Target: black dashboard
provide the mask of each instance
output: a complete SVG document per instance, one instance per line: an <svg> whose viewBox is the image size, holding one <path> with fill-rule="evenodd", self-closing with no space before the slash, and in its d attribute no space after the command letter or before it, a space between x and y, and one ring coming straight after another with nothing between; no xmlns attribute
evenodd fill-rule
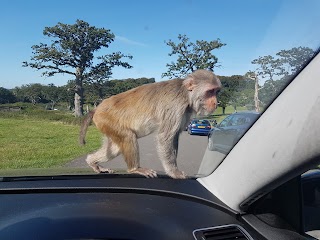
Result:
<svg viewBox="0 0 320 240"><path fill-rule="evenodd" d="M198 229L231 224L242 225L236 218L236 214L203 188L196 180L192 179L181 181L167 178L149 179L130 177L101 178L97 177L84 178L80 177L61 176L49 178L49 177L5 179L0 183L0 239L194 239L193 232Z"/></svg>
<svg viewBox="0 0 320 240"><path fill-rule="evenodd" d="M256 229L237 213L230 209L201 185L194 179L182 180L175 180L165 177L161 177L154 179L147 179L130 175L92 175L88 176L21 177L17 178L0 178L0 239L137 239L225 239L263 239ZM221 238L222 234L228 237L232 235L234 238ZM220 238L215 238L216 234Z"/></svg>

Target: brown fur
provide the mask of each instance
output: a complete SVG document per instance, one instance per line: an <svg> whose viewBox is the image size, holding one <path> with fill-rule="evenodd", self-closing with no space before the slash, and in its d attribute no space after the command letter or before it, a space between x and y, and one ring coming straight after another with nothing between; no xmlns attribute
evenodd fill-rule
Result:
<svg viewBox="0 0 320 240"><path fill-rule="evenodd" d="M112 170L102 168L98 163L102 161L108 161L121 153L123 154L128 167L128 172L141 174L147 177L156 177L156 173L154 170L141 168L139 161L139 152L137 139L158 130L158 134L157 141L159 157L167 174L174 178L186 178L185 174L178 169L176 161L179 135L184 126L188 122L192 112L200 114L208 114L213 112L217 106L217 101L216 94L221 86L219 79L211 72L204 70L197 70L185 79L177 79L144 85L119 94L106 99L87 117L82 125L80 136L80 143L84 143L84 135L92 118L96 126L105 136L105 140L102 148L93 154L89 154L86 161L97 172L112 172Z"/></svg>

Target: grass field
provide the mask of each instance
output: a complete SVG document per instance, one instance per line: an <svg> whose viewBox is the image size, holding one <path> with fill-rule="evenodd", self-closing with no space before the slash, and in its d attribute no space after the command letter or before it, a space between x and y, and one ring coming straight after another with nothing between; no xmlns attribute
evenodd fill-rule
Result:
<svg viewBox="0 0 320 240"><path fill-rule="evenodd" d="M226 117L230 114L233 113L234 113L234 108L232 106L228 106L227 108L226 106L225 113L227 115L222 115L222 108L220 107L218 107L214 113L213 118L211 118L215 120L219 123ZM247 107L237 107L237 111L239 112L248 110L245 108Z"/></svg>
<svg viewBox="0 0 320 240"><path fill-rule="evenodd" d="M38 106L33 106L29 104L25 106L23 111L15 112L0 112L0 170L9 169L42 168L51 168L62 167L68 162L78 157L93 151L99 148L101 144L101 135L94 126L89 127L87 138L87 144L83 147L79 146L78 139L80 126L79 125L80 119L73 116L69 113L57 111L48 111ZM219 116L212 117L219 123L228 115L222 115L222 109L218 108L215 113ZM231 106L226 108L226 114L234 113L234 110ZM238 108L238 111L247 110L243 108Z"/></svg>
<svg viewBox="0 0 320 240"><path fill-rule="evenodd" d="M79 126L75 125L67 125L60 122L46 121L39 121L27 119L0 118L0 169L6 169L11 168L15 169L22 168L45 168L62 166L69 161L77 157L97 149L101 143L101 135L95 127L90 127L87 136L87 144L83 147L78 145Z"/></svg>

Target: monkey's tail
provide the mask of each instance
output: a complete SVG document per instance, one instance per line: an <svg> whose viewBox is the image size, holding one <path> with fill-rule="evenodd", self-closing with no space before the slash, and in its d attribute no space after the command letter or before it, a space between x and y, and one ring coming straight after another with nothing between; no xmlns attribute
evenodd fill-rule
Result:
<svg viewBox="0 0 320 240"><path fill-rule="evenodd" d="M95 112L95 108L94 110L88 112L87 116L86 116L82 122L80 131L79 140L79 144L81 145L85 145L86 141L85 143L85 138L88 127L90 124L92 120L93 116Z"/></svg>

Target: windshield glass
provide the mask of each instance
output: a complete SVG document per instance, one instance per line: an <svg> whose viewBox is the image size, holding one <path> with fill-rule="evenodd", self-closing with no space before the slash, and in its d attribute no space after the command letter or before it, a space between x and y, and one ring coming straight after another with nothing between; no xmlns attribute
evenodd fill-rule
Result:
<svg viewBox="0 0 320 240"><path fill-rule="evenodd" d="M205 152L215 152L213 162L222 160L273 100L315 54L320 45L320 27L319 1L203 1L97 1L57 1L53 3L33 1L6 1L1 3L0 25L2 32L0 40L1 62L0 81L0 176L83 174L103 173L107 174L132 173L145 178L166 175L177 178L210 174L200 166ZM200 68L208 71L195 73Z"/></svg>

